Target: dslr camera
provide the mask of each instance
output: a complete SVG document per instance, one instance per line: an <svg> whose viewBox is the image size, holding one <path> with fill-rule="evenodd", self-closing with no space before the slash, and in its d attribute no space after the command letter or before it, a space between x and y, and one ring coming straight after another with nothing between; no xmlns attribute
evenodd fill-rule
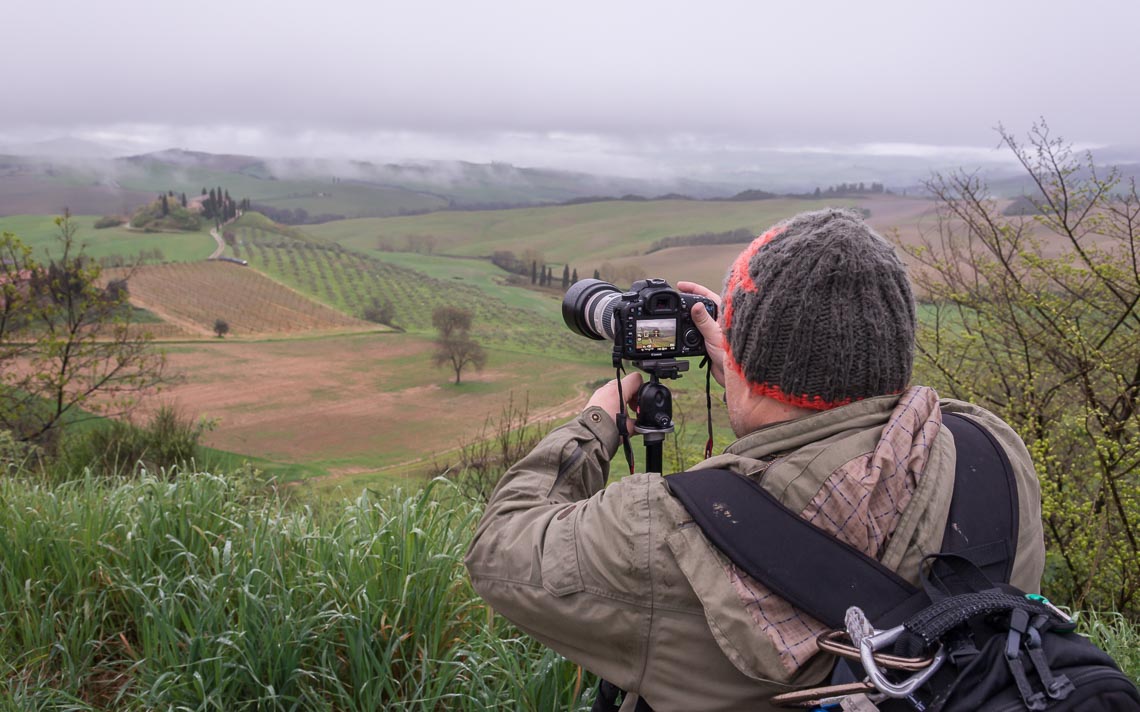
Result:
<svg viewBox="0 0 1140 712"><path fill-rule="evenodd" d="M690 314L691 308L698 302L703 303L713 319L717 317L716 304L710 299L675 290L664 279L652 278L634 282L628 291L623 292L612 284L596 279L583 279L571 286L564 296L562 310L565 323L575 333L597 340L612 340L614 361L617 366L622 359L637 362L667 360L685 357L700 357L706 354L704 341Z"/></svg>

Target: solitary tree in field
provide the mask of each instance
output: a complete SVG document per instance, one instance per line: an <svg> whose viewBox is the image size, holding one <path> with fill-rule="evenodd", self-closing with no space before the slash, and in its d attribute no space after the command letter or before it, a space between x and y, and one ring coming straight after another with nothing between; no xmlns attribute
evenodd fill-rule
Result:
<svg viewBox="0 0 1140 712"><path fill-rule="evenodd" d="M469 365L481 371L486 361L486 354L482 347L472 339L469 332L473 318L472 312L463 308L450 306L442 306L434 310L432 321L439 334L436 344L436 350L432 357L435 367L450 366L455 374L455 384L459 385L462 370Z"/></svg>
<svg viewBox="0 0 1140 712"><path fill-rule="evenodd" d="M76 227L67 214L57 219L58 237L46 263L37 260L28 246L11 233L0 233L0 430L9 430L20 440L50 443L61 424L102 415L120 415L130 410L139 395L162 383L165 357L153 348L150 336L133 324L125 273L104 287L100 264L86 257L76 239Z"/></svg>
<svg viewBox="0 0 1140 712"><path fill-rule="evenodd" d="M230 328L228 322L221 318L217 318L214 324L214 331L218 338L223 338L229 332Z"/></svg>
<svg viewBox="0 0 1140 712"><path fill-rule="evenodd" d="M433 327L438 331L441 339L449 339L455 336L468 334L472 324L473 316L472 312L464 308L452 306L440 306L433 311L432 320Z"/></svg>

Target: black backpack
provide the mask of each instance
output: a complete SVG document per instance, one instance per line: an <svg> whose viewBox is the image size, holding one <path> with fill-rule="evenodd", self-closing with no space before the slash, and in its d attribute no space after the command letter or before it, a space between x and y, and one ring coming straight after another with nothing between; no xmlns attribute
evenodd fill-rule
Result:
<svg viewBox="0 0 1140 712"><path fill-rule="evenodd" d="M1070 618L1041 597L1028 595L1008 585L1018 532L1016 487L1012 468L1003 449L983 426L964 416L944 412L943 423L955 436L957 459L953 497L941 553L930 557L923 589L916 588L877 561L809 524L748 478L726 470L701 470L670 475L665 481L712 543L742 570L829 627L849 630L850 644L829 643L826 651L855 650L860 662L840 663L833 681L841 682L845 673L851 683L780 696L772 701L793 706L824 706L861 689L881 710L925 710L949 712L987 710L1140 710L1140 693L1108 655L1076 632ZM879 658L912 662L921 669L903 672L880 669ZM734 511L748 511L750 516L730 521L718 514L717 502L734 501ZM835 585L818 586L825 578Z"/></svg>

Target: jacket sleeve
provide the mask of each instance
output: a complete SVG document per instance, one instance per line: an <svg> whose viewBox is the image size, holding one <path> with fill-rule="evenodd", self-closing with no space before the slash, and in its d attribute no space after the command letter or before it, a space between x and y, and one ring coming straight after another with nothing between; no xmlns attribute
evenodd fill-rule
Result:
<svg viewBox="0 0 1140 712"><path fill-rule="evenodd" d="M474 589L497 611L532 636L591 671L627 690L637 690L643 671L652 612L648 570L650 553L647 480L642 476L627 478L605 489L610 461L618 446L618 433L611 417L598 408L589 408L573 421L551 432L537 447L505 474L493 493L465 559Z"/></svg>

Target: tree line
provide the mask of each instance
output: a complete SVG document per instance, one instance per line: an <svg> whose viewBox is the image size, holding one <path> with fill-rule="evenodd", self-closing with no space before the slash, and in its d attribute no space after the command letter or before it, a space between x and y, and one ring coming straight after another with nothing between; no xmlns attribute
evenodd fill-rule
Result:
<svg viewBox="0 0 1140 712"><path fill-rule="evenodd" d="M202 216L207 219L215 221L215 225L219 227L223 223L228 222L236 218L239 210L249 210L250 200L246 198L238 202L231 197L228 191L219 186L215 188L202 187Z"/></svg>
<svg viewBox="0 0 1140 712"><path fill-rule="evenodd" d="M693 234L664 237L653 242L645 253L648 254L668 248L684 246L731 244L741 243L746 244L752 241L756 236L756 231L745 227L719 232L708 232Z"/></svg>

